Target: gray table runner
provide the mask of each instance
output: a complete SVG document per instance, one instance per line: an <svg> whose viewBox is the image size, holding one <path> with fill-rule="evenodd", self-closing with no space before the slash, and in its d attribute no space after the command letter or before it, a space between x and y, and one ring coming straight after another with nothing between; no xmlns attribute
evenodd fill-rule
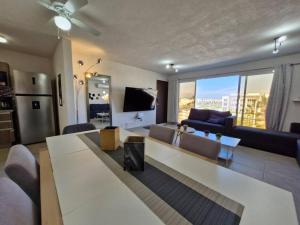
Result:
<svg viewBox="0 0 300 225"><path fill-rule="evenodd" d="M231 225L236 225L240 223L240 219L244 208L242 205L203 185L165 165L149 157L145 156L145 169L143 172L139 171L123 171L123 164L124 150L121 148L115 151L102 151L99 146L99 132L93 132L90 133L78 135L100 159L110 168L112 172L144 202L165 224L176 224Z"/></svg>

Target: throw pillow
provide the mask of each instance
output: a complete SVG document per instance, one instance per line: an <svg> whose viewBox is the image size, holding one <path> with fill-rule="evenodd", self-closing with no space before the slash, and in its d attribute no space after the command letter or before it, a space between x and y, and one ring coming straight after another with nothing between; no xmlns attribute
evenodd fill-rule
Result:
<svg viewBox="0 0 300 225"><path fill-rule="evenodd" d="M210 117L213 116L221 117L225 118L231 116L231 115L230 111L224 111L226 112L221 111L211 110L210 113Z"/></svg>
<svg viewBox="0 0 300 225"><path fill-rule="evenodd" d="M219 124L224 125L225 123L225 117L215 116L217 115L211 115L209 119L206 121L209 123Z"/></svg>
<svg viewBox="0 0 300 225"><path fill-rule="evenodd" d="M198 109L192 108L190 111L189 118L187 118L191 120L195 120L206 121L209 117L209 110L203 109Z"/></svg>

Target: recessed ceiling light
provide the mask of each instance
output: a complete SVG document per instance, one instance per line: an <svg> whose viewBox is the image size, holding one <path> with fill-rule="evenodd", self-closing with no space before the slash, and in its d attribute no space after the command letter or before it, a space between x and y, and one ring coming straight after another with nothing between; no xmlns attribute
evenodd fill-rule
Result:
<svg viewBox="0 0 300 225"><path fill-rule="evenodd" d="M54 19L55 25L62 30L67 31L69 31L71 28L71 23L66 17L62 16L55 16Z"/></svg>
<svg viewBox="0 0 300 225"><path fill-rule="evenodd" d="M166 69L170 69L171 67L170 63L169 65L168 63L166 66Z"/></svg>
<svg viewBox="0 0 300 225"><path fill-rule="evenodd" d="M8 42L7 39L2 36L0 36L0 43L7 43Z"/></svg>

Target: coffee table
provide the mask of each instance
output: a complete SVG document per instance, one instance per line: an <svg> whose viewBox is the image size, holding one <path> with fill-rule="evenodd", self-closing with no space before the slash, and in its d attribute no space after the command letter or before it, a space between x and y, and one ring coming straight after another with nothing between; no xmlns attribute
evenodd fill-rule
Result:
<svg viewBox="0 0 300 225"><path fill-rule="evenodd" d="M224 159L226 163L226 167L228 167L229 163L229 161L233 159L234 153L235 148L237 147L241 140L241 139L224 135L222 135L221 139L217 140L216 135L217 134L211 133L210 132L208 136L207 137L203 131L199 131L189 126L185 132L182 126L181 129L176 128L172 127L175 129L176 134L174 143L176 146L178 138L180 139L183 133L191 133L191 134L207 138L214 141L219 141L221 142L221 149L219 154L218 159Z"/></svg>
<svg viewBox="0 0 300 225"><path fill-rule="evenodd" d="M224 135L223 134L220 140L217 140L216 135L217 134L211 133L210 132L208 136L205 136L205 133L201 131L195 131L193 134L198 136L205 137L211 140L218 141L220 141L222 147L218 157L220 159L224 159L226 162L226 166L228 166L229 160L233 160L234 150L237 147L241 140L241 139Z"/></svg>

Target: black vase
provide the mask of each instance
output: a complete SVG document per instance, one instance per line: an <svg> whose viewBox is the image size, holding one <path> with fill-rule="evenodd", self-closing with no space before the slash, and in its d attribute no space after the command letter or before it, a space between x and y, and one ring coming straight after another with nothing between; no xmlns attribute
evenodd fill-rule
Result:
<svg viewBox="0 0 300 225"><path fill-rule="evenodd" d="M144 145L145 147L144 141L144 137L138 136L129 136L124 143L124 170L144 171Z"/></svg>

